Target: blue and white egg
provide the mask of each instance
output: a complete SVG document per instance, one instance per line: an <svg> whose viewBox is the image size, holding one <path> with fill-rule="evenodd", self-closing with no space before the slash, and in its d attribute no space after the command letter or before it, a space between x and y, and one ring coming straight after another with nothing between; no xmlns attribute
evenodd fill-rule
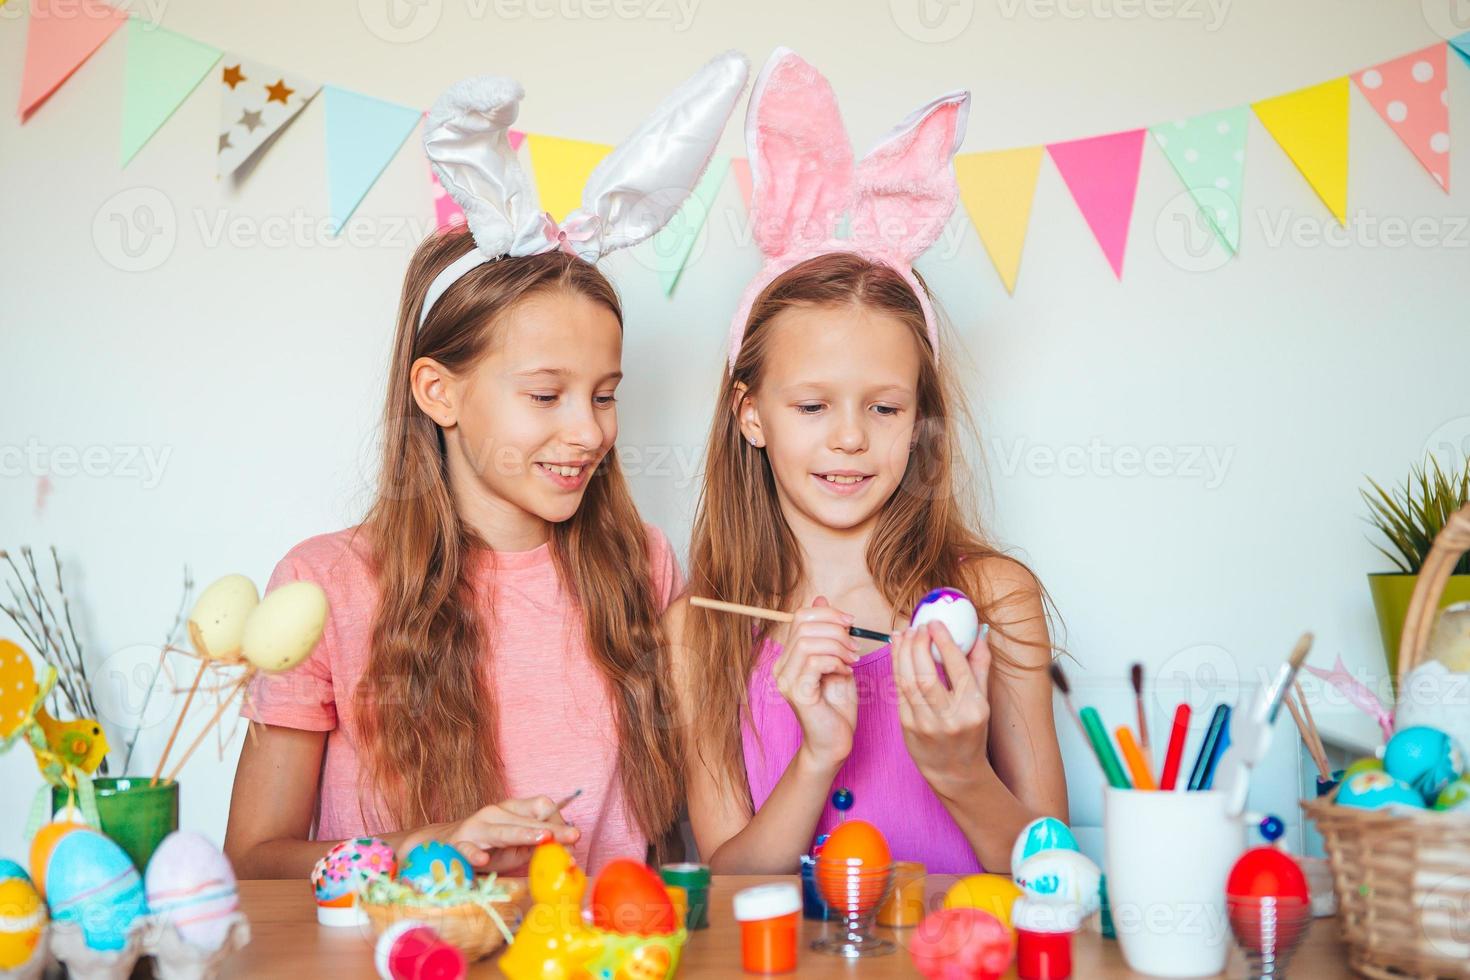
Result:
<svg viewBox="0 0 1470 980"><path fill-rule="evenodd" d="M411 884L421 892L447 887L466 887L474 882L475 874L472 864L456 849L447 843L430 841L418 845L408 852L398 870L398 880ZM442 882L451 882L446 887Z"/></svg>
<svg viewBox="0 0 1470 980"><path fill-rule="evenodd" d="M1098 908L1101 883L1101 871L1095 863L1076 850L1052 849L1035 853L1013 868L1014 881L1026 894L1042 900L1079 903L1089 911Z"/></svg>
<svg viewBox="0 0 1470 980"><path fill-rule="evenodd" d="M934 620L943 623L960 650L967 653L974 647L979 634L979 619L976 607L964 593L956 589L944 587L936 589L926 594L916 605L912 615L910 625L916 628ZM931 654L937 663L942 663L942 655L936 643L931 645Z"/></svg>
<svg viewBox="0 0 1470 980"><path fill-rule="evenodd" d="M72 831L57 841L49 856L44 873L47 903L54 921L79 923L88 948L100 951L119 951L124 948L134 923L148 912L143 882L128 856L115 842L94 830L83 828Z"/></svg>
<svg viewBox="0 0 1470 980"><path fill-rule="evenodd" d="M206 836L190 831L174 831L161 842L149 862L145 876L145 891L148 905L154 915L173 924L183 940L200 949L210 951L218 950L225 942L239 905L236 877L228 860Z"/></svg>
<svg viewBox="0 0 1470 980"><path fill-rule="evenodd" d="M1421 794L1407 783L1381 771L1365 771L1350 777L1340 784L1336 792L1335 802L1339 805L1367 809L1394 807L1404 809L1424 809L1425 804Z"/></svg>
<svg viewBox="0 0 1470 980"><path fill-rule="evenodd" d="M1390 775L1408 784L1418 791L1426 804L1432 803L1446 786L1460 776L1463 770L1462 754L1452 738L1440 730L1425 726L1413 726L1398 730L1388 742L1384 752L1384 769Z"/></svg>
<svg viewBox="0 0 1470 980"><path fill-rule="evenodd" d="M1019 833L1013 846L1010 865L1012 869L1020 867L1026 859L1040 852L1054 849L1075 851L1079 850L1075 837L1067 825L1054 817L1042 817L1029 822Z"/></svg>

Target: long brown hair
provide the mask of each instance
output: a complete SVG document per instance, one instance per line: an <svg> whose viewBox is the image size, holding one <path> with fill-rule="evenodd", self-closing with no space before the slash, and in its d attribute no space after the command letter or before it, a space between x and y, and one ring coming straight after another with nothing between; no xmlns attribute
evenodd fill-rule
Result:
<svg viewBox="0 0 1470 980"><path fill-rule="evenodd" d="M753 303L737 359L719 389L706 455L706 473L693 527L690 561L692 593L744 604L787 609L803 576L799 546L781 511L767 455L743 439L733 407L741 390L757 392L762 381L775 316L790 308L857 306L894 317L908 328L920 349L915 438L901 486L883 505L866 553L866 564L878 589L894 610L907 610L935 586L961 584L976 603L983 621L1004 634L1004 625L994 622L994 609L1008 596L988 596L976 578L980 559L1004 556L982 535L967 482L958 478L959 441L968 417L953 371L935 359L916 294L892 268L851 253L830 253L798 264L771 283ZM741 715L758 648L771 627L744 619L689 607L687 646L698 653L691 679L701 698L702 718L696 744L701 757L734 791L748 794L741 749ZM997 652L999 666L1016 666Z"/></svg>
<svg viewBox="0 0 1470 980"><path fill-rule="evenodd" d="M435 304L421 328L418 324L423 297L435 275L475 245L463 232L432 235L419 246L409 264L401 300L384 412L383 465L376 499L364 523L382 601L372 630L371 660L355 693L364 755L365 798L382 797L399 828L459 819L506 794L504 766L495 738L499 718L486 667L494 668L487 599L472 575L476 552L488 547L456 513L448 483L442 432L411 396L410 368L419 357L431 357L453 372L467 369L493 345L500 319L517 304L537 294L564 290L600 303L622 320L620 301L608 280L590 264L561 252L489 262L466 274ZM681 780L678 752L671 728L660 614L652 587L646 533L612 451L591 478L575 516L551 528L550 549L560 579L581 613L590 657L607 684L617 720L619 778L637 824L650 841L657 841L672 823Z"/></svg>

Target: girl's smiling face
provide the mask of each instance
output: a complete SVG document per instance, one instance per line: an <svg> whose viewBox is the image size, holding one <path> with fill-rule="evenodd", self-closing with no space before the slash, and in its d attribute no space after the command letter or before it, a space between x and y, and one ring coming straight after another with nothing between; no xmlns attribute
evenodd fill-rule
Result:
<svg viewBox="0 0 1470 980"><path fill-rule="evenodd" d="M451 488L473 523L504 541L520 540L537 525L563 522L575 514L597 467L614 445L617 433L615 392L621 377L621 327L617 316L604 305L570 290L534 294L510 309L494 326L491 347L469 370L455 375L427 358L415 365L415 394L421 406L443 429Z"/></svg>
<svg viewBox="0 0 1470 980"><path fill-rule="evenodd" d="M735 408L743 436L765 450L788 523L804 519L829 529L849 530L868 526L899 486L906 470L917 422L920 354L911 330L895 317L853 304L837 306L800 306L782 311L769 321L769 345L758 390L743 392Z"/></svg>

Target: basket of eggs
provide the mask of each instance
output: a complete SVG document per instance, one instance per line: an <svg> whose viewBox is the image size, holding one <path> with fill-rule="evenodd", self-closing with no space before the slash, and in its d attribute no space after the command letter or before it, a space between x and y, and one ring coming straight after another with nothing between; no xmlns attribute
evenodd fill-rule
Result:
<svg viewBox="0 0 1470 980"><path fill-rule="evenodd" d="M1470 978L1470 924L1464 914L1470 906L1470 778L1465 778L1458 740L1435 727L1406 725L1406 700L1417 696L1408 675L1425 656L1440 600L1455 565L1470 548L1470 506L1455 512L1435 539L1414 590L1401 638L1398 665L1399 705L1394 733L1384 749L1382 765L1371 759L1354 764L1330 795L1301 804L1324 838L1339 902L1339 919L1354 971L1371 978Z"/></svg>

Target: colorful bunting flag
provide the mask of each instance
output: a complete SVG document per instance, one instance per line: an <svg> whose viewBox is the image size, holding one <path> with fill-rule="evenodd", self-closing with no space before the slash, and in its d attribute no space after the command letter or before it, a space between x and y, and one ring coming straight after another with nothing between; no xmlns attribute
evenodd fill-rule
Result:
<svg viewBox="0 0 1470 980"><path fill-rule="evenodd" d="M749 210L753 192L752 177L749 160L743 157L731 158L730 169L735 180L745 207Z"/></svg>
<svg viewBox="0 0 1470 980"><path fill-rule="evenodd" d="M666 295L671 294L713 206L730 167L731 159L727 157L716 157L684 203L665 227L653 236L650 248Z"/></svg>
<svg viewBox="0 0 1470 980"><path fill-rule="evenodd" d="M158 26L133 18L128 25L122 128L122 165L126 166L141 148L200 82L222 54L219 50Z"/></svg>
<svg viewBox="0 0 1470 980"><path fill-rule="evenodd" d="M1048 144L1047 148L1115 274L1120 279L1137 185L1145 129L1138 129L1101 136Z"/></svg>
<svg viewBox="0 0 1470 980"><path fill-rule="evenodd" d="M99 0L32 0L28 28L18 110L22 123L102 45L129 17L125 12Z"/></svg>
<svg viewBox="0 0 1470 980"><path fill-rule="evenodd" d="M1238 251L1241 225L1240 209L1249 108L1244 106L1205 114L1152 127L1150 131L1199 207L1200 212L1221 242L1233 255Z"/></svg>
<svg viewBox="0 0 1470 980"><path fill-rule="evenodd" d="M1251 104L1257 116L1342 225L1346 219L1348 166L1349 81L1343 77Z"/></svg>
<svg viewBox="0 0 1470 980"><path fill-rule="evenodd" d="M1449 117L1446 72L1446 44L1439 43L1355 73L1352 78L1368 101L1445 191L1449 192Z"/></svg>
<svg viewBox="0 0 1470 980"><path fill-rule="evenodd" d="M420 120L421 111L388 102L328 84L325 88L326 148L331 217L333 234L339 234L358 205Z"/></svg>
<svg viewBox="0 0 1470 980"><path fill-rule="evenodd" d="M1026 148L961 155L955 158L956 177L962 202L992 262L1003 280L1008 293L1014 292L1037 179L1044 150L1040 145Z"/></svg>
<svg viewBox="0 0 1470 980"><path fill-rule="evenodd" d="M527 135L532 170L536 181L541 208L559 222L580 205L582 190L597 164L612 151L613 146L532 133Z"/></svg>
<svg viewBox="0 0 1470 980"><path fill-rule="evenodd" d="M320 83L229 52L223 57L217 76L220 80L221 102L221 117L218 147L217 171L220 176L230 175L254 155L293 119L320 90Z"/></svg>
<svg viewBox="0 0 1470 980"><path fill-rule="evenodd" d="M1452 39L1449 43L1465 61L1468 67L1470 64L1470 32L1467 32Z"/></svg>

